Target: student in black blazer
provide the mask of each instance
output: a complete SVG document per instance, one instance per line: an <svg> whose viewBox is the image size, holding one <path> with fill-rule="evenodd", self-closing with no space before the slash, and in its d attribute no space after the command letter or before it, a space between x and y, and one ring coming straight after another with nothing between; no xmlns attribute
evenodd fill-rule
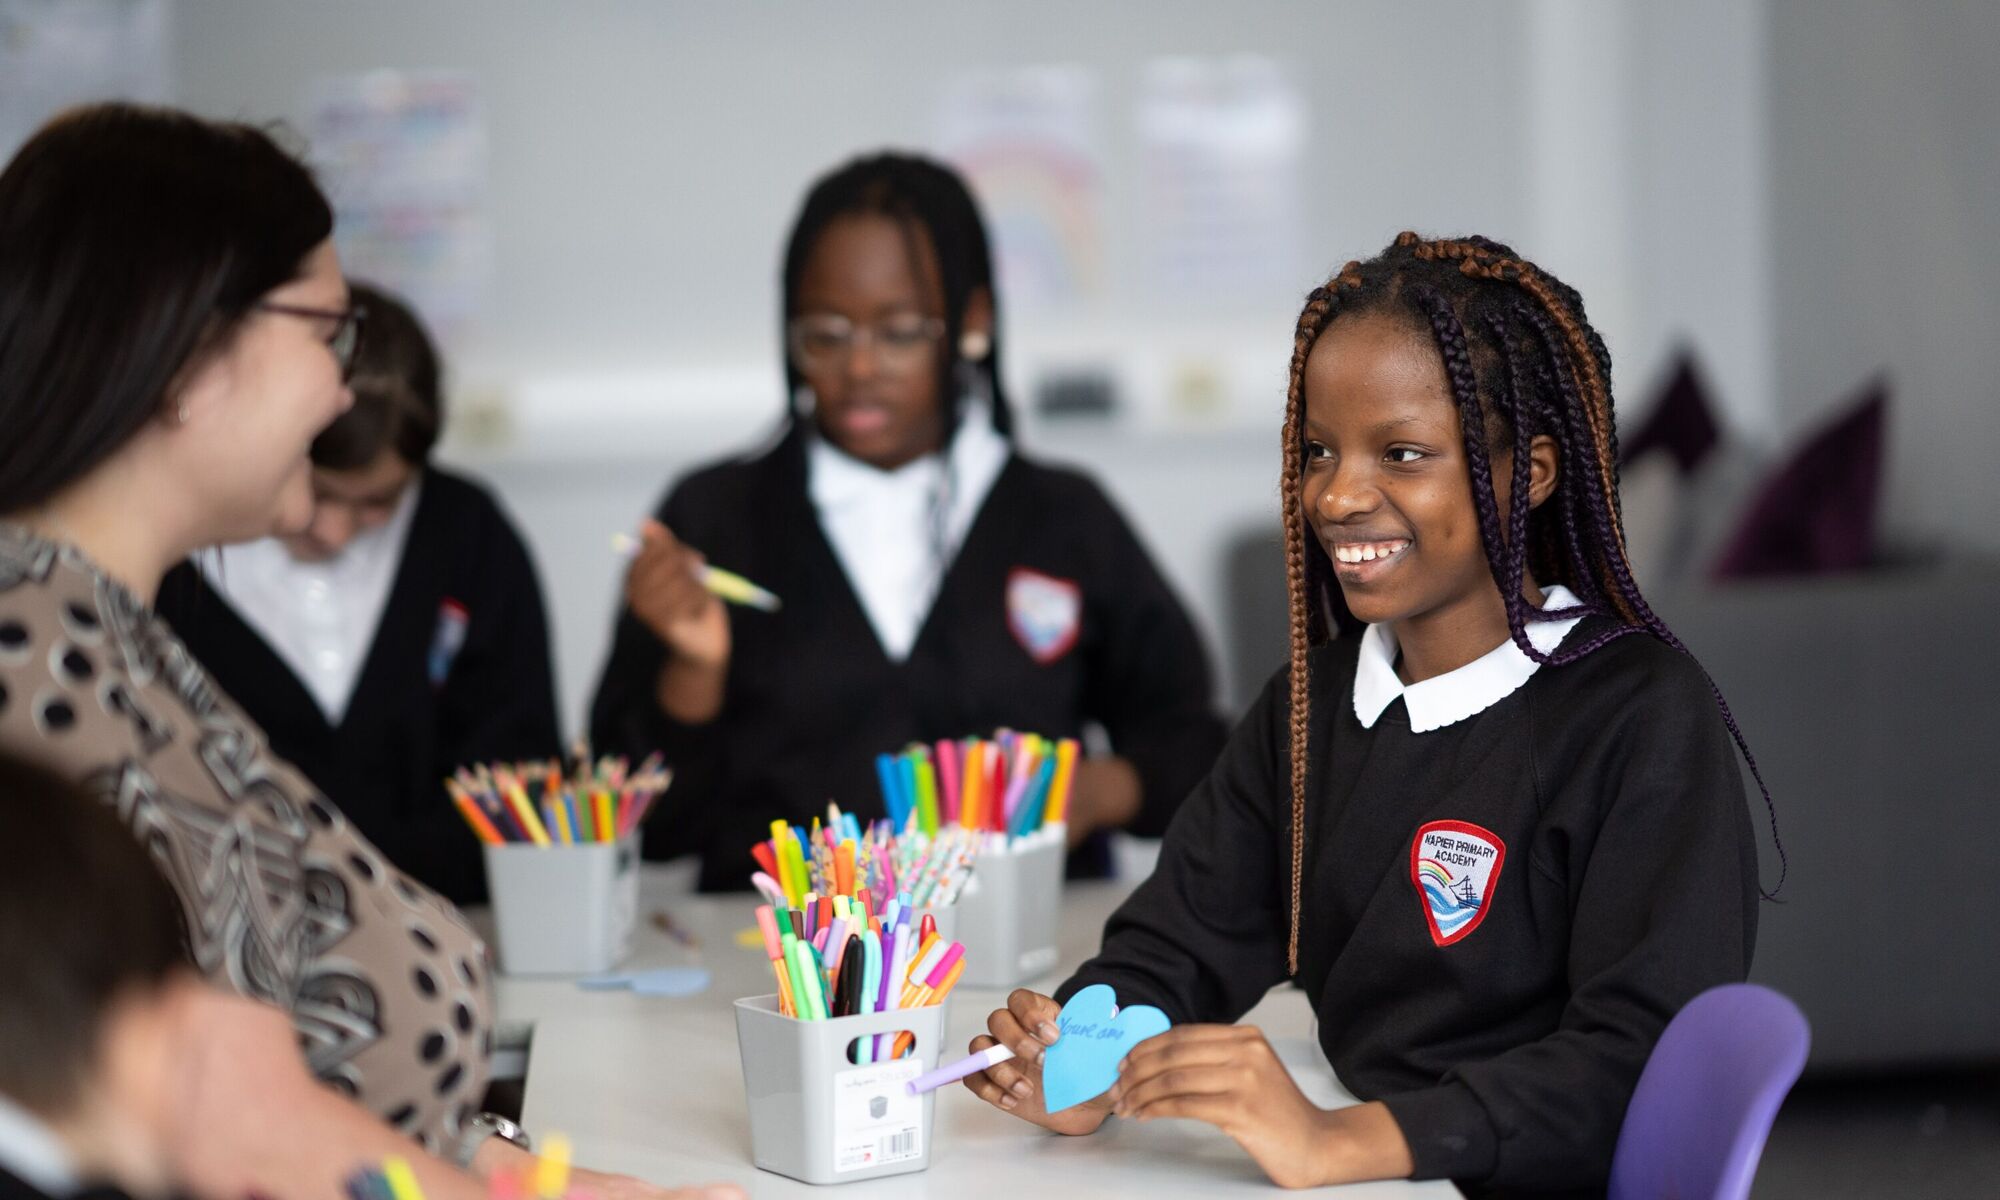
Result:
<svg viewBox="0 0 2000 1200"><path fill-rule="evenodd" d="M770 449L699 471L675 484L645 528L591 716L598 747L635 755L661 748L678 773L672 802L647 831L650 855L701 854L704 888L744 887L753 865L747 850L775 818L807 822L832 799L863 814L880 814L873 755L909 744L1010 728L1063 737L1101 726L1110 748L1079 765L1069 810L1074 872L1103 873L1109 861L1100 832L1121 827L1156 837L1222 745L1207 656L1185 611L1122 516L1087 475L1035 463L1017 452L998 365L999 323L987 237L972 195L951 169L922 158L884 153L844 165L814 185L792 232L783 270L786 371L794 402L781 438ZM785 603L777 613L724 607L695 578L703 559L772 589Z"/></svg>
<svg viewBox="0 0 2000 1200"><path fill-rule="evenodd" d="M486 893L478 845L450 805L440 782L455 767L468 762L550 757L560 749L544 604L529 550L496 501L481 485L429 462L442 422L438 358L414 312L385 291L357 284L352 293L369 317L351 385L356 403L313 443L315 517L305 534L221 550L175 569L162 584L158 607L200 661L267 732L277 753L300 767L396 865L456 902L478 902Z"/></svg>

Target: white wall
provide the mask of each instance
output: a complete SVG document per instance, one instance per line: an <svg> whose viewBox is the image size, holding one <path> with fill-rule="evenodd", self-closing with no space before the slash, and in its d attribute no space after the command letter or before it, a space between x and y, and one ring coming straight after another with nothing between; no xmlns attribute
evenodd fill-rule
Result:
<svg viewBox="0 0 2000 1200"><path fill-rule="evenodd" d="M1891 5L1782 0L1772 5L1769 84L1779 413L1786 429L1803 432L1845 403L1868 377L1885 370L1891 390L1888 517L1899 538L2000 552L2000 291L2000 7L1977 0Z"/></svg>
<svg viewBox="0 0 2000 1200"><path fill-rule="evenodd" d="M594 3L564 5L352 2L338 5L179 0L175 30L181 101L210 114L300 120L315 76L383 67L467 69L481 88L491 129L491 189L499 252L486 320L456 352L458 380L480 396L507 395L518 437L512 449L458 452L496 482L532 537L552 594L564 709L575 720L600 662L617 578L604 538L652 502L670 475L751 439L779 408L774 278L783 233L809 178L853 152L881 144L928 144L944 87L966 68L1080 61L1099 72L1105 177L1104 295L1076 309L1010 312L1010 380L1023 398L1048 362L1111 360L1139 409L1157 401L1152 384L1176 362L1207 361L1225 377L1233 406L1210 428L1162 432L1143 420L1106 428L1030 424L1025 441L1038 452L1090 465L1131 515L1219 648L1225 589L1219 558L1233 532L1274 519L1277 427L1291 324L1301 294L1346 258L1372 253L1403 227L1516 236L1531 225L1519 21L1505 7L1168 3L1085 9L1046 0L991 6ZM1269 296L1173 296L1148 289L1135 230L1143 223L1131 105L1144 64L1159 55L1237 52L1274 56L1294 70L1314 110L1306 240L1294 285ZM1456 53L1437 33L1452 25L1477 54Z"/></svg>
<svg viewBox="0 0 2000 1200"><path fill-rule="evenodd" d="M778 410L774 279L780 239L808 179L869 146L930 143L946 85L968 68L1079 62L1100 74L1105 290L1096 300L1060 309L1010 308L1010 381L1022 399L1051 365L1104 360L1116 370L1136 418L1098 428L1027 423L1031 449L1090 465L1131 515L1211 635L1224 623L1221 553L1231 533L1275 514L1276 432L1291 323L1299 296L1343 260L1375 251L1402 227L1500 236L1580 286L1613 349L1628 410L1678 340L1694 339L1710 362L1737 423L1750 431L1773 426L1764 6L1704 0L1669 6L1560 0L1312 5L1263 0L1082 6L1050 0L981 5L774 2L754 6L598 0L580 3L172 0L172 73L180 102L211 114L300 122L315 79L383 67L469 71L485 99L497 259L483 318L453 350L458 403L511 405L513 444L454 453L493 479L531 534L552 594L564 705L574 720L599 663L616 576L603 539L651 502L672 473L752 439ZM1273 294L1188 295L1148 287L1138 235L1146 210L1131 108L1145 64L1162 55L1266 54L1293 70L1311 107L1304 239L1295 283ZM1188 363L1212 367L1224 381L1225 411L1204 423L1158 417L1162 379Z"/></svg>
<svg viewBox="0 0 2000 1200"><path fill-rule="evenodd" d="M302 118L306 89L316 75L381 67L469 69L484 92L491 127L493 208L501 254L486 334L470 351L496 369L580 371L616 365L766 360L772 347L773 278L781 236L810 177L861 148L930 142L944 86L966 68L1059 62L1084 62L1102 75L1109 293L1090 321L1200 329L1217 317L1289 320L1302 293L1341 260L1380 246L1401 227L1523 229L1526 225L1518 23L1505 6L1187 2L1086 6L1050 0L981 5L892 4L486 3L472 0L237 3L233 0L180 0L176 29L182 98L207 113ZM1134 234L1142 208L1130 109L1142 65L1159 55L1258 52L1286 61L1302 78L1316 116L1307 176L1313 224L1295 288L1251 299L1153 295L1144 288ZM1452 42L1481 49L1457 53L1438 33L1453 26Z"/></svg>

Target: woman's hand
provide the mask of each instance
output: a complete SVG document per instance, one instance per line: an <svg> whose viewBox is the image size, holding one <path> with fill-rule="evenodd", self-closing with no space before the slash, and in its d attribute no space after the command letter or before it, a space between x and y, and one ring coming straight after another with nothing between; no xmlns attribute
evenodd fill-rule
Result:
<svg viewBox="0 0 2000 1200"><path fill-rule="evenodd" d="M1378 1103L1327 1112L1305 1098L1260 1029L1240 1026L1189 1025L1176 1027L1135 1047L1121 1064L1118 1081L1107 1095L1115 1114L1140 1121L1166 1117L1191 1118L1215 1125L1245 1149L1275 1184L1286 1187L1307 1187L1370 1179L1407 1178L1414 1167L1400 1129L1386 1108Z"/></svg>
<svg viewBox="0 0 2000 1200"><path fill-rule="evenodd" d="M1013 1050L1016 1057L968 1077L962 1082L974 1095L1029 1122L1065 1135L1083 1135L1095 1131L1110 1112L1110 1101L1102 1096L1051 1115L1043 1107L1041 1062L1047 1047L1058 1040L1060 1007L1052 998L1022 988L1011 993L1007 1008L996 1010L988 1018L989 1035L975 1037L968 1048L974 1053L1000 1043Z"/></svg>
<svg viewBox="0 0 2000 1200"><path fill-rule="evenodd" d="M699 574L706 561L698 552L680 542L666 526L649 518L641 526L641 542L625 582L625 599L630 608L667 647L675 658L698 667L717 669L726 667L731 651L730 626L723 602L706 588Z"/></svg>
<svg viewBox="0 0 2000 1200"><path fill-rule="evenodd" d="M162 997L171 1024L164 1034L160 1127L176 1189L200 1200L237 1200L254 1195L276 1200L316 1200L341 1195L345 1180L363 1163L378 1163L392 1155L406 1156L422 1190L432 1200L481 1200L485 1191L471 1175L431 1155L365 1109L318 1082L308 1074L289 1015L272 1006L221 991L191 977L168 985Z"/></svg>

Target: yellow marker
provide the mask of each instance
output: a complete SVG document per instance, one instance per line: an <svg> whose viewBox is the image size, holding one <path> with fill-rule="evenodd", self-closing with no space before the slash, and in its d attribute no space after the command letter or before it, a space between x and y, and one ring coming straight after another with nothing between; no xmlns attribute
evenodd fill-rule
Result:
<svg viewBox="0 0 2000 1200"><path fill-rule="evenodd" d="M571 1147L568 1139L560 1134L551 1134L544 1141L544 1150L537 1160L534 1177L535 1193L544 1200L556 1200L566 1192L569 1179L571 1158Z"/></svg>
<svg viewBox="0 0 2000 1200"><path fill-rule="evenodd" d="M700 578L706 589L726 601L766 612L778 612L783 604L776 595L741 576L723 569L704 565L699 570Z"/></svg>
<svg viewBox="0 0 2000 1200"><path fill-rule="evenodd" d="M697 576L707 590L725 601L767 612L778 612L782 606L781 600L773 593L730 571L704 564L697 569ZM642 544L640 539L628 533L615 533L611 539L614 552L629 557L636 554Z"/></svg>
<svg viewBox="0 0 2000 1200"><path fill-rule="evenodd" d="M399 1156L386 1159L383 1165L382 1174L396 1200L425 1200L408 1160Z"/></svg>
<svg viewBox="0 0 2000 1200"><path fill-rule="evenodd" d="M1067 804L1080 749L1080 745L1076 739L1065 738L1057 744L1057 765L1043 819L1044 826L1063 823Z"/></svg>
<svg viewBox="0 0 2000 1200"><path fill-rule="evenodd" d="M788 907L796 907L797 890L792 875L791 860L786 848L794 843L788 824L782 820L773 820L770 825L778 873L777 883L786 896Z"/></svg>

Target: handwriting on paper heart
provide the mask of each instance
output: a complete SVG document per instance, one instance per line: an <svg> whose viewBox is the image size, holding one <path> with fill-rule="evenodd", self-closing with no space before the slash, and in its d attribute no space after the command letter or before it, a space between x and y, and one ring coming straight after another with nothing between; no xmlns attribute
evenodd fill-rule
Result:
<svg viewBox="0 0 2000 1200"><path fill-rule="evenodd" d="M1160 1009L1145 1005L1117 1006L1115 989L1098 983L1080 990L1063 1008L1057 1024L1062 1036L1047 1050L1043 1065L1045 1111L1058 1112L1101 1095L1116 1082L1118 1064L1134 1046L1169 1029L1172 1023Z"/></svg>

